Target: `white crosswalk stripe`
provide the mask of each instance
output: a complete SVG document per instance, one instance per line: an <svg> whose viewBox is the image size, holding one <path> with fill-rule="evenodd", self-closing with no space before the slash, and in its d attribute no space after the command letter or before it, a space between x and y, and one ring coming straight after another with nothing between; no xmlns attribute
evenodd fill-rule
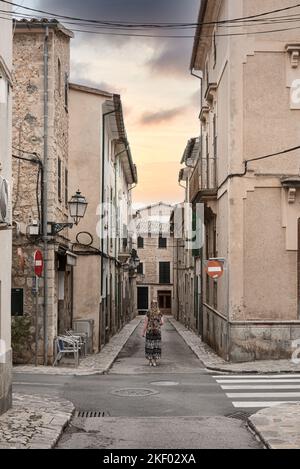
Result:
<svg viewBox="0 0 300 469"><path fill-rule="evenodd" d="M261 408L270 407L288 402L300 402L300 374L256 375L219 375L212 376L225 392L227 397L232 401L232 405L236 408Z"/></svg>

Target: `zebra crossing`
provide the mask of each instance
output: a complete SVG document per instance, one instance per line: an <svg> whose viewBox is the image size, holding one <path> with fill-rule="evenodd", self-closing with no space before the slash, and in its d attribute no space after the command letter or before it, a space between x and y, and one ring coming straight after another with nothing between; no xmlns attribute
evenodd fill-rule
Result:
<svg viewBox="0 0 300 469"><path fill-rule="evenodd" d="M300 402L300 374L249 375L221 375L213 375L213 377L230 400L235 408L265 408L289 402Z"/></svg>

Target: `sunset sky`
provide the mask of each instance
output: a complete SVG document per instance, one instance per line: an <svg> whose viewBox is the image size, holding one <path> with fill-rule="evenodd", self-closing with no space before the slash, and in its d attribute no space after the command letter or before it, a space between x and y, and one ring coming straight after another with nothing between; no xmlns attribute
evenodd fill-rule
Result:
<svg viewBox="0 0 300 469"><path fill-rule="evenodd" d="M128 136L134 160L138 167L139 184L134 193L134 202L140 205L160 201L175 202L183 200L183 190L178 185L178 175L181 159L187 140L199 134L199 81L190 75L189 68L193 39L148 38L92 35L75 32L75 37L71 44L71 81L96 87L121 94ZM200 0L25 0L24 5L70 16L98 19L134 22L196 22ZM182 33L193 35L194 30ZM156 34L167 35L166 30ZM71 29L72 25L65 25ZM139 34L148 34L143 31Z"/></svg>

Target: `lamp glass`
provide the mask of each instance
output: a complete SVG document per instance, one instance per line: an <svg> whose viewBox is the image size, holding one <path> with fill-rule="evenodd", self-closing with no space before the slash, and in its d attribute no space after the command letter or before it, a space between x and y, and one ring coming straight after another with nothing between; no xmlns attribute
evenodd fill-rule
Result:
<svg viewBox="0 0 300 469"><path fill-rule="evenodd" d="M82 218L84 217L87 207L88 204L85 197L79 192L81 191L77 191L76 193L71 199L68 204L69 206L69 211L71 218L73 218L75 224L77 225Z"/></svg>

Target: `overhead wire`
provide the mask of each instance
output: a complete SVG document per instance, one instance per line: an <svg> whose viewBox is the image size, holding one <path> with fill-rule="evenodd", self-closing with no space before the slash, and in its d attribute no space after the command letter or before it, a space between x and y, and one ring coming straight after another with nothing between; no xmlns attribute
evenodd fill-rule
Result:
<svg viewBox="0 0 300 469"><path fill-rule="evenodd" d="M173 27L186 26L210 25L214 25L249 20L253 20L277 13L280 13L284 11L290 11L300 7L300 3L278 9L271 10L253 15L230 19L211 22L189 23L179 23L157 22L149 23L127 22L107 20L87 19L74 16L63 15L56 12L52 12L40 9L31 8L18 3L5 0L0 0L3 3L28 11L45 14L52 17L70 20L75 20L80 22L84 22L92 24L97 24L131 28L137 26L149 28Z"/></svg>
<svg viewBox="0 0 300 469"><path fill-rule="evenodd" d="M195 29L199 23L133 23L92 20L58 14L42 10L34 9L17 3L4 0L0 0L3 3L9 4L29 11L47 14L58 18L70 19L74 21L64 21L64 23L79 26L89 26L99 29L105 29L110 31L96 31L93 29L73 29L74 32L85 34L90 34L116 36L123 36L165 38L194 38L195 35L174 34L168 35L125 33L124 30L131 29L135 31L147 30L153 28L171 28L179 30ZM254 26L258 26L296 22L300 21L300 16L296 14L265 18L265 16L276 13L293 9L300 7L300 3L292 6L261 13L262 14L253 15L244 17L213 22L203 22L201 26L217 25L221 28L234 28ZM255 31L246 31L234 33L214 34L215 37L223 37L252 35L296 30L300 28L297 26L291 28L271 29ZM26 16L32 18L32 15L25 13L17 13L0 10L7 15L11 14L18 18ZM201 34L201 37L214 37L211 35ZM37 21L45 19L36 15ZM123 32L114 32L119 29Z"/></svg>
<svg viewBox="0 0 300 469"><path fill-rule="evenodd" d="M80 29L72 28L72 31L85 34L91 34L105 36L116 36L135 37L158 38L190 39L196 37L200 37L200 36L190 35L176 34L172 35L150 34L145 34L110 32L96 31L89 29ZM293 27L285 28L271 29L256 31L246 31L233 33L211 34L207 35L205 34L201 34L202 38L225 37L243 36L252 35L258 35L289 31L296 30L300 29L300 26L295 26ZM12 18L9 18L0 16L0 18L5 20L12 21ZM18 25L18 22L14 23ZM296 22L300 21L300 17L298 21ZM27 24L30 26L30 23Z"/></svg>

